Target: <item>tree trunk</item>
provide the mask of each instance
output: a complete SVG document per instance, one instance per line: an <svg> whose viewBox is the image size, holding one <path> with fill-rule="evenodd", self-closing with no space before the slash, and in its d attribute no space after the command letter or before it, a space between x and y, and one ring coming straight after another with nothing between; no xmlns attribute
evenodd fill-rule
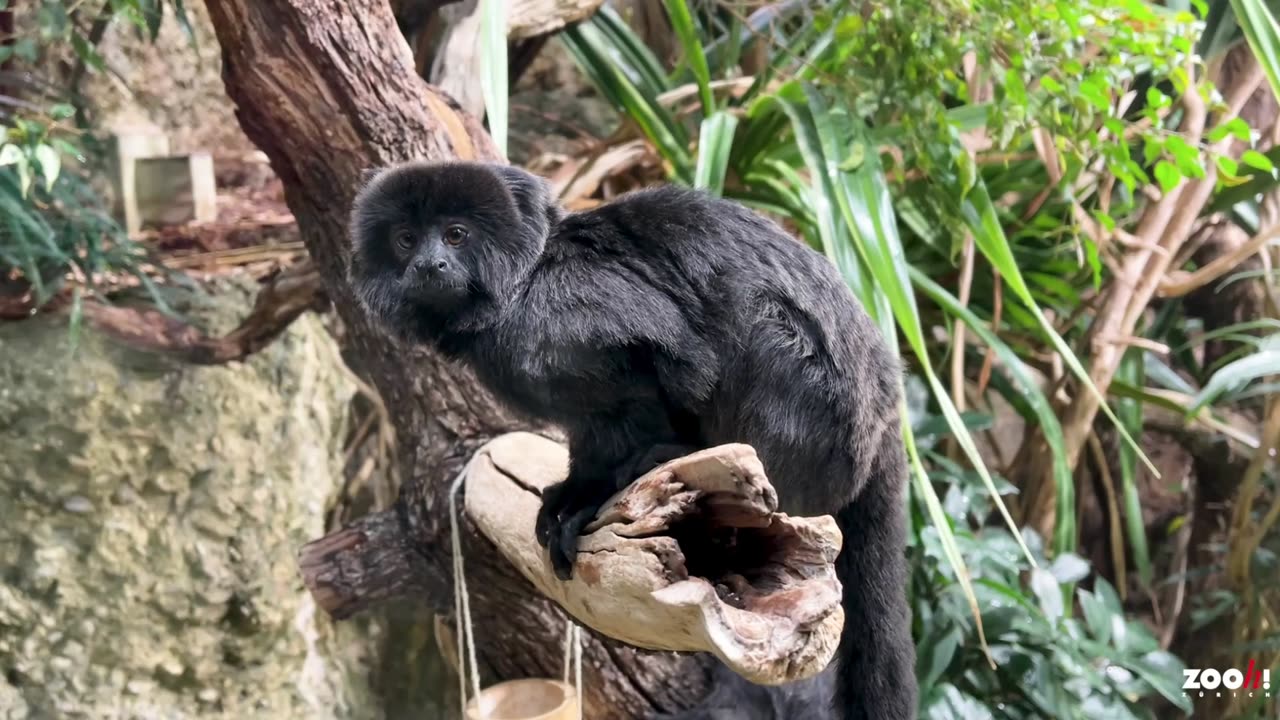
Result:
<svg viewBox="0 0 1280 720"><path fill-rule="evenodd" d="M479 387L471 374L422 348L403 348L373 327L359 310L347 281L347 216L363 169L411 159L495 159L497 155L480 125L416 75L412 55L399 32L386 0L207 0L224 61L223 78L245 132L266 154L285 186L286 199L345 329L344 340L356 371L375 384L392 414L400 444L403 508L426 508L398 515L414 552L419 581L405 586L438 613L453 608L446 496L449 482L467 457L488 439L522 426ZM537 592L472 529L463 540L483 682L531 676L559 677L566 616ZM634 718L687 707L706 693L708 659L641 652L584 633L584 679L587 718Z"/></svg>

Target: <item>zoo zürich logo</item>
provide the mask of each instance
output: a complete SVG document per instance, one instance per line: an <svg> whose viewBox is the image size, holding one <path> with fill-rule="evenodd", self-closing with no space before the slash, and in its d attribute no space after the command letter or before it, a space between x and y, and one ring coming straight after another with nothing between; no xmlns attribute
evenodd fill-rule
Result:
<svg viewBox="0 0 1280 720"><path fill-rule="evenodd" d="M1205 697L1211 692L1216 697L1222 697L1224 691L1234 697L1243 693L1248 697L1255 697L1255 692L1262 697L1270 698L1270 669L1256 669L1255 660L1250 659L1245 672L1233 667L1222 672L1217 669L1188 668L1183 670L1184 678L1183 688L1184 694Z"/></svg>

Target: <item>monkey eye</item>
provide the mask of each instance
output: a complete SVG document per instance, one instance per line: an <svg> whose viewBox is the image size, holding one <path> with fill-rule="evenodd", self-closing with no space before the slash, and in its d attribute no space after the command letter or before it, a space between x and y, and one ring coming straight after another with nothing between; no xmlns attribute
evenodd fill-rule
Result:
<svg viewBox="0 0 1280 720"><path fill-rule="evenodd" d="M459 245L468 237L469 233L467 229L463 226L458 224L454 224L447 227L444 232L443 239L447 244L455 246Z"/></svg>
<svg viewBox="0 0 1280 720"><path fill-rule="evenodd" d="M412 234L407 231L399 231L395 236L395 243L402 249L406 250L411 249L414 244L414 240Z"/></svg>

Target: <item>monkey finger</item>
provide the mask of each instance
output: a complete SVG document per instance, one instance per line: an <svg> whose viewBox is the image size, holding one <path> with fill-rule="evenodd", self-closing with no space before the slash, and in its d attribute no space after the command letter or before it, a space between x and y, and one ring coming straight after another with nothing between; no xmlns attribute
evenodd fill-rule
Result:
<svg viewBox="0 0 1280 720"><path fill-rule="evenodd" d="M552 535L552 527L558 523L558 513L544 504L540 509L536 519L535 532L536 539L539 545L544 548L549 548L548 544Z"/></svg>
<svg viewBox="0 0 1280 720"><path fill-rule="evenodd" d="M558 579L562 581L567 581L571 579L573 561L563 550L558 543L553 543L551 551L551 559L554 571Z"/></svg>
<svg viewBox="0 0 1280 720"><path fill-rule="evenodd" d="M560 512L564 504L565 492L565 483L561 482L544 488L542 495L542 503L536 520L535 533L538 544L545 548L553 534L552 528L559 524Z"/></svg>
<svg viewBox="0 0 1280 720"><path fill-rule="evenodd" d="M583 529L595 518L599 507L591 506L580 509L560 525L559 532L558 553L561 557L564 568L564 573L561 579L566 580L571 577L573 564L576 560L580 536ZM557 574L561 570L557 568Z"/></svg>

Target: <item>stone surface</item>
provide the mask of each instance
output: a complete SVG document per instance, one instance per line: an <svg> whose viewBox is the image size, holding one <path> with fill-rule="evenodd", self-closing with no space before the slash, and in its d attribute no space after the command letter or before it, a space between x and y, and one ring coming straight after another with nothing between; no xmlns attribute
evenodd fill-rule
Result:
<svg viewBox="0 0 1280 720"><path fill-rule="evenodd" d="M380 664L359 632L370 623L335 628L317 614L302 587L293 559L297 546L323 532L326 506L342 486L341 454L353 386L320 319L304 315L281 339L245 363L195 368L120 347L84 328L73 349L66 318L54 316L0 325L0 640L0 718L356 718L384 716L370 688L368 666ZM249 293L242 290L184 308L213 331L226 332L248 307Z"/></svg>

